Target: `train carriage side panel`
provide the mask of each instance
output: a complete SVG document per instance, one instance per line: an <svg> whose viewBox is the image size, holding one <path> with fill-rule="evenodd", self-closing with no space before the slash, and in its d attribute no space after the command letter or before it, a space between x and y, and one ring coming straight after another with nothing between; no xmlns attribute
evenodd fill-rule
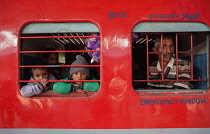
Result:
<svg viewBox="0 0 210 134"><path fill-rule="evenodd" d="M208 89L201 92L190 92L183 94L176 91L172 93L158 93L154 92L140 93L134 91L132 84L132 29L138 24L144 22L191 22L202 23L209 27L210 23L209 15L210 15L209 0L204 0L201 2L197 0L179 1L165 0L141 1L137 0L125 1L118 0L112 1L108 0L104 1L96 0L84 1L86 0L74 1L60 0L62 1L50 0L41 1L35 0L28 0L10 1L2 0L0 8L0 61L1 65L0 90L0 132L8 132L12 133L19 130L26 129L32 130L32 133L39 130L44 133L46 128L53 133L61 129L66 129L61 131L65 133L73 132L80 133L103 133L103 130L108 133L112 133L116 132L108 129L118 129L115 131L122 132L120 129L124 129L123 133L161 133L162 131L166 134L168 129L170 133L175 133L176 131L192 133L200 133L192 128L200 128L201 133L209 132L210 124L209 122L210 118L209 113L210 97ZM25 26L32 23L70 23L73 22L89 22L95 25L99 28L101 39L100 49L101 53L100 78L100 90L92 96L88 97L65 97L57 96L43 97L37 96L29 98L23 97L20 93L21 86L19 82L21 74L19 66L21 59L19 52L21 48L21 41L20 36ZM178 14L180 18L170 19L152 19L148 17L153 14ZM199 13L199 18L189 20L183 19L183 14L196 14ZM191 101L191 103L179 103L182 101ZM162 100L162 104L156 102ZM53 132L50 130L57 129ZM189 128L189 130L183 128Z"/></svg>

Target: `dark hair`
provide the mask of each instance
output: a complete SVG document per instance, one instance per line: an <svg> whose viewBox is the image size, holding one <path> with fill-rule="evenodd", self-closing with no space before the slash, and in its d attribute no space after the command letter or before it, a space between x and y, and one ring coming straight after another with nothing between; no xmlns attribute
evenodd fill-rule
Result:
<svg viewBox="0 0 210 134"><path fill-rule="evenodd" d="M30 75L33 76L33 71L37 69L47 70L48 74L49 72L49 68L45 67L33 67L31 68L30 69Z"/></svg>
<svg viewBox="0 0 210 134"><path fill-rule="evenodd" d="M175 34L173 33L163 33L163 39L167 39L165 38L170 39L172 39L174 42L175 44ZM156 48L159 43L160 38L161 39L161 35L157 37L154 43L154 48L155 46Z"/></svg>
<svg viewBox="0 0 210 134"><path fill-rule="evenodd" d="M50 54L59 54L57 53L44 53L43 56L44 59L47 59L48 58ZM44 51L56 51L56 49L52 48L46 48L48 49L44 49Z"/></svg>

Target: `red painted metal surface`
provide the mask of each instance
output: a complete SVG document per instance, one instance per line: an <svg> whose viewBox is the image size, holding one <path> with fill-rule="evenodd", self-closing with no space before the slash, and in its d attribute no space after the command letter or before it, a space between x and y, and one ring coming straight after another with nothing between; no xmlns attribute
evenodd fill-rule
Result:
<svg viewBox="0 0 210 134"><path fill-rule="evenodd" d="M132 83L132 64L131 49L132 51L131 37L132 29L137 23L145 21L158 21L148 19L148 14L167 14L173 12L180 14L185 13L194 14L192 13L200 12L200 20L178 20L184 22L200 22L210 26L210 15L209 0L203 0L202 2L198 0L179 0L175 2L174 0L154 0L152 1L138 0L125 1L121 0L91 0L87 1L83 0L47 0L43 1L37 0L2 0L0 6L0 64L1 75L0 80L0 128L54 128L77 129L93 129L105 128L109 129L148 128L210 128L210 106L210 96L209 91L197 94L187 94L177 93L171 94L157 93L137 93L133 90ZM101 36L101 84L99 92L94 94L89 97L71 97L65 96L49 97L47 96L27 98L21 96L20 91L19 76L20 70L18 66L20 58L19 56L20 44L19 36L23 27L31 22L91 22L95 24L99 27ZM152 105L141 105L141 100L163 100L176 99L179 101L183 99L193 99L206 99L205 103L195 104L182 104L178 103L174 104ZM126 12L126 18L109 18L109 12ZM176 20L163 20L166 21L178 21Z"/></svg>

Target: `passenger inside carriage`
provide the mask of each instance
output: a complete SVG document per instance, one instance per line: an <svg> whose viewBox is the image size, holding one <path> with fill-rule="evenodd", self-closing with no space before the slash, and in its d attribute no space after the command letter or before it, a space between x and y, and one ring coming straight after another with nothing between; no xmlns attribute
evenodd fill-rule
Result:
<svg viewBox="0 0 210 134"><path fill-rule="evenodd" d="M44 65L59 65L62 63L59 63L58 57L58 53L54 53L55 52L51 53L44 53L43 56L43 61L42 61ZM60 80L62 77L61 78L62 68L56 67L50 67L49 70L52 75L58 80ZM43 51L56 51L56 49L52 48L48 48Z"/></svg>
<svg viewBox="0 0 210 134"><path fill-rule="evenodd" d="M162 77L161 73L159 72L150 72L150 80L161 80L164 77L165 80L176 80L176 67L178 67L178 72L177 77L178 75L178 80L174 82L175 81L167 81L161 82L157 81L157 82L152 81L147 83L148 84L148 88L157 89L192 89L193 87L193 85L188 81L178 81L181 80L189 80L191 72L190 74L191 69L190 66L190 62L186 60L178 58L178 65L176 65L176 59L174 56L175 48L175 44L174 35L170 34L163 34L162 41L160 37L155 40L154 47L151 49L155 52L159 52L157 55L158 60L152 63L149 68L149 71L161 71L163 68L164 72L164 76Z"/></svg>
<svg viewBox="0 0 210 134"><path fill-rule="evenodd" d="M58 82L54 83L53 88L54 92L57 93L63 94L67 94L71 92L81 92L85 93L90 92L94 92L98 91L99 87L99 83L97 82L82 82L79 80L94 80L96 79L92 77L89 72L89 67L70 67L70 72L69 77L61 80L75 80L78 82L71 82L73 83L65 82ZM83 56L77 54L76 59L71 65L88 65L87 61L86 60Z"/></svg>
<svg viewBox="0 0 210 134"><path fill-rule="evenodd" d="M27 85L23 86L21 89L21 94L25 97L32 97L32 96L41 94L43 92L48 92L53 89L52 88L53 83L49 83L48 80L56 80L56 78L52 75L49 73L49 69L44 67L34 67L30 69L31 76L30 80L33 81L41 81L39 82L28 82Z"/></svg>

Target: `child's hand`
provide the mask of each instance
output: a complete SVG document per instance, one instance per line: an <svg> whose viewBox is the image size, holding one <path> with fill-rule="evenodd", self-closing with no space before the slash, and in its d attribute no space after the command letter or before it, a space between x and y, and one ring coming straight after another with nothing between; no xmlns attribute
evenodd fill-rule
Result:
<svg viewBox="0 0 210 134"><path fill-rule="evenodd" d="M76 83L69 83L76 87L78 87L80 85Z"/></svg>
<svg viewBox="0 0 210 134"><path fill-rule="evenodd" d="M80 88L77 88L76 92L83 92L84 89Z"/></svg>
<svg viewBox="0 0 210 134"><path fill-rule="evenodd" d="M81 88L79 88L79 84L75 83L70 83L74 86L77 87L76 93L77 92L88 93L90 92Z"/></svg>
<svg viewBox="0 0 210 134"><path fill-rule="evenodd" d="M46 87L48 83L48 79L42 79L41 81L41 85L42 84L44 88Z"/></svg>
<svg viewBox="0 0 210 134"><path fill-rule="evenodd" d="M52 89L47 85L44 89L43 92L46 92Z"/></svg>
<svg viewBox="0 0 210 134"><path fill-rule="evenodd" d="M77 88L77 90L75 91L84 93L88 93L90 92L81 88Z"/></svg>
<svg viewBox="0 0 210 134"><path fill-rule="evenodd" d="M44 90L45 91L47 91L51 89L49 88L51 87L47 86L48 82L48 79L42 79L41 82L42 86L43 84Z"/></svg>

